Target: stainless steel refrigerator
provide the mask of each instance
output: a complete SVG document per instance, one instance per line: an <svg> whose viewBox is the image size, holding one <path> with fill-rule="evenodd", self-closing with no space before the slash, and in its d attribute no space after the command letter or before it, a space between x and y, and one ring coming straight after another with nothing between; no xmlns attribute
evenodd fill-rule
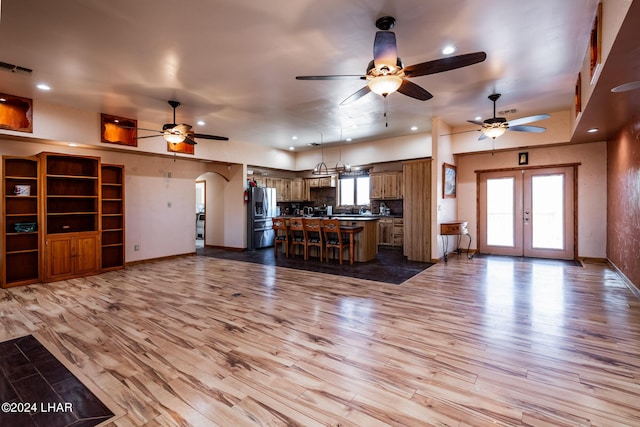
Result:
<svg viewBox="0 0 640 427"><path fill-rule="evenodd" d="M275 234L272 228L273 219L276 215L276 188L253 187L248 190L247 217L247 250L253 250L265 247L273 246L274 242Z"/></svg>

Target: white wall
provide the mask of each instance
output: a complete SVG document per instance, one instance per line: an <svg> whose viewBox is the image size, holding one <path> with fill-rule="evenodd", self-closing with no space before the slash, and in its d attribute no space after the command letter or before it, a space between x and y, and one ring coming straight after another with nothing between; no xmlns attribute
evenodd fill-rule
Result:
<svg viewBox="0 0 640 427"><path fill-rule="evenodd" d="M476 171L503 168L518 168L518 151L527 151L529 155L529 166L580 163L578 170L578 257L606 258L607 183L606 178L607 159L606 141L588 144L548 147L463 155L458 156L458 177L457 198L459 218L469 222L469 229L473 237L472 248L477 248L477 222L476 199L477 194Z"/></svg>

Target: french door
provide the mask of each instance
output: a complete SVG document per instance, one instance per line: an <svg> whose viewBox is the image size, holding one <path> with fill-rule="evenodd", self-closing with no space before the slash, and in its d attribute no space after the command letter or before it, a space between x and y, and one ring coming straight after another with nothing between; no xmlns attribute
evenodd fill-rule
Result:
<svg viewBox="0 0 640 427"><path fill-rule="evenodd" d="M574 166L563 167L485 172L479 173L479 244L480 253L560 259L574 259L574 213L575 209L574 190Z"/></svg>

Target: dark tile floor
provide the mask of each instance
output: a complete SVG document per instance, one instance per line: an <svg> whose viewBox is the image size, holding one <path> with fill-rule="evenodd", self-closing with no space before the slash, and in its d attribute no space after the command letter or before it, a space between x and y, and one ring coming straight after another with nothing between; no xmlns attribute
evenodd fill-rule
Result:
<svg viewBox="0 0 640 427"><path fill-rule="evenodd" d="M0 405L0 426L24 427L85 427L94 426L111 418L114 414L32 335L0 342Z"/></svg>
<svg viewBox="0 0 640 427"><path fill-rule="evenodd" d="M197 249L198 255L270 265L323 273L357 278L393 284L400 284L434 264L421 262L409 261L403 255L401 249L380 247L379 252L376 259L368 262L355 262L352 266L346 260L342 266L337 260L319 262L318 258L313 257L305 261L301 255L286 258L280 249L277 257L274 256L273 247L265 248L252 251L242 251L226 250L218 248L206 247Z"/></svg>

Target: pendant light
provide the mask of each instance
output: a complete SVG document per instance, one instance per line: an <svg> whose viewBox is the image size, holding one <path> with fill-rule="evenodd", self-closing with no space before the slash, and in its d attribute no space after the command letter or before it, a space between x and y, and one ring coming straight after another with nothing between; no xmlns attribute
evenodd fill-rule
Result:
<svg viewBox="0 0 640 427"><path fill-rule="evenodd" d="M336 164L335 169L336 172L339 173L347 172L351 170L351 166L348 164L344 163L341 159L342 134L342 129L340 129L339 153L339 158Z"/></svg>
<svg viewBox="0 0 640 427"><path fill-rule="evenodd" d="M320 144L321 148L321 162L317 164L314 168L312 172L313 175L328 175L329 173L327 166L324 161L323 146L323 135L321 132L320 137L321 135L321 140Z"/></svg>

